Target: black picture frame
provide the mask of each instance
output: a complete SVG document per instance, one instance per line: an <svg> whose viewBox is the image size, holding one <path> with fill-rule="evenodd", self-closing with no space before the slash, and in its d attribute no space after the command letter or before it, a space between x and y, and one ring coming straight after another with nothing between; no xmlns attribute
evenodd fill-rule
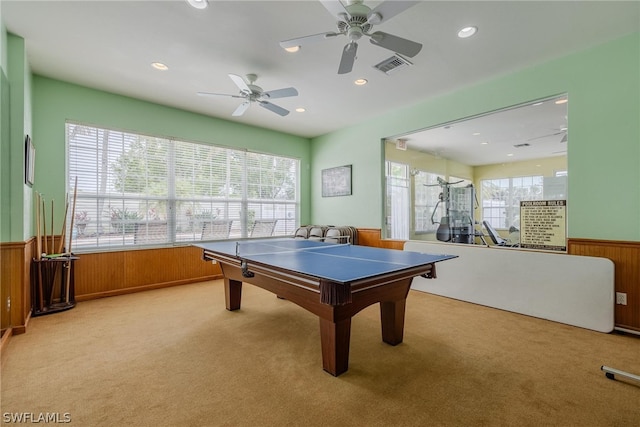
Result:
<svg viewBox="0 0 640 427"><path fill-rule="evenodd" d="M25 139L25 183L30 186L33 186L35 177L35 148L31 139L31 138L28 134Z"/></svg>
<svg viewBox="0 0 640 427"><path fill-rule="evenodd" d="M352 194L352 165L346 165L332 168L323 169L321 173L322 193L322 197L326 197L347 196Z"/></svg>

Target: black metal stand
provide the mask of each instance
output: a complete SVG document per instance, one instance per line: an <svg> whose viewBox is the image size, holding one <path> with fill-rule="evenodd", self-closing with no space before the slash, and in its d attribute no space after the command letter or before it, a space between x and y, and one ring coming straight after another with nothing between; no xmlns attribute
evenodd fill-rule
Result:
<svg viewBox="0 0 640 427"><path fill-rule="evenodd" d="M78 257L71 255L62 255L64 256L46 257L32 260L32 269L31 273L32 277L32 317L64 311L75 307L74 280L74 275L73 264Z"/></svg>

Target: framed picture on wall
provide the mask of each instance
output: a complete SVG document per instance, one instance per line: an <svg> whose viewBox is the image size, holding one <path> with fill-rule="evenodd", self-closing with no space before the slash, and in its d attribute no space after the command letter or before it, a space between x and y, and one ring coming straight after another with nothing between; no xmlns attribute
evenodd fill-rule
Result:
<svg viewBox="0 0 640 427"><path fill-rule="evenodd" d="M322 197L346 196L352 194L351 169L351 165L346 165L322 170L321 183L322 181Z"/></svg>
<svg viewBox="0 0 640 427"><path fill-rule="evenodd" d="M25 139L25 183L31 186L34 184L35 164L35 148L29 135L27 135Z"/></svg>

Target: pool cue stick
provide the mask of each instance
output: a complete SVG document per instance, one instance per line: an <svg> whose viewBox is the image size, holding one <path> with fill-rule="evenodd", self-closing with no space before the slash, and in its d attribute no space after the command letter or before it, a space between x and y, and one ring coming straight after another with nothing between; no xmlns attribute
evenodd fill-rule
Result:
<svg viewBox="0 0 640 427"><path fill-rule="evenodd" d="M51 239L51 252L55 254L54 233L54 201L52 198L51 203L51 229L50 227L51 233L50 237Z"/></svg>
<svg viewBox="0 0 640 427"><path fill-rule="evenodd" d="M59 244L57 253L64 256L63 252L65 248L66 232L66 224L68 212L69 204L68 199L68 195L65 195L65 209L63 218L63 222L61 231ZM64 290L62 280L61 282L60 297L60 301L62 302ZM68 263L63 264L62 268L66 268L70 270L70 261L66 262ZM66 273L69 274L69 272Z"/></svg>
<svg viewBox="0 0 640 427"><path fill-rule="evenodd" d="M42 215L43 233L42 237L44 244L43 250L45 255L49 254L48 241L46 221L46 205L44 197L42 200L42 209L41 213ZM46 266L44 277L46 283L53 285L53 282L51 278L51 264L48 262L41 264L41 268L42 267ZM43 284L43 293L45 287Z"/></svg>
<svg viewBox="0 0 640 427"><path fill-rule="evenodd" d="M54 201L52 198L51 203L51 219L50 230L51 232L50 237L51 241L50 243L51 253L55 253L54 234ZM49 298L49 305L53 305L53 299L55 287L55 275L57 268L51 268L51 276L50 280L51 286ZM51 264L51 267L58 265L56 264Z"/></svg>
<svg viewBox="0 0 640 427"><path fill-rule="evenodd" d="M36 201L35 199L36 216L35 214L36 220L36 246L37 258L40 258L41 254L40 228L40 200L39 193L35 191L35 195Z"/></svg>
<svg viewBox="0 0 640 427"><path fill-rule="evenodd" d="M37 252L38 284L38 307L41 313L44 308L44 301L42 279L42 273L41 242L40 207L40 193L36 192L36 231L37 235L36 248Z"/></svg>
<svg viewBox="0 0 640 427"><path fill-rule="evenodd" d="M47 233L46 222L45 201L43 197L42 202L42 209L41 213L42 215L43 235L43 250L45 254L48 254Z"/></svg>
<svg viewBox="0 0 640 427"><path fill-rule="evenodd" d="M73 234L73 230L75 213L77 193L77 175L75 178L73 199L71 216L69 244L67 250L69 254L69 271L67 272L66 281L65 298L65 302L69 303L70 289L71 263L72 244Z"/></svg>
<svg viewBox="0 0 640 427"><path fill-rule="evenodd" d="M63 253L65 247L66 231L66 224L68 212L69 204L68 200L68 196L65 196L65 210L64 214L60 240L58 249L57 253Z"/></svg>

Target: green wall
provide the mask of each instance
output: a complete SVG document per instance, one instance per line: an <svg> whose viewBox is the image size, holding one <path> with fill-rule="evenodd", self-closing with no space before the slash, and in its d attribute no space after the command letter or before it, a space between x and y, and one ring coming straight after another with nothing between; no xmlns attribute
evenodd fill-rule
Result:
<svg viewBox="0 0 640 427"><path fill-rule="evenodd" d="M6 57L6 62L3 66L2 86L2 126L0 146L0 164L2 168L0 175L0 241L23 241L32 236L31 223L32 191L31 187L25 184L24 176L25 154L25 136L31 133L32 124L31 85L31 75L26 56L26 49L23 39L7 33L3 26L2 58Z"/></svg>
<svg viewBox="0 0 640 427"><path fill-rule="evenodd" d="M33 139L37 149L35 190L45 194L45 198L63 201L65 196L65 120L164 137L172 137L190 141L208 143L288 156L301 159L301 223L308 223L310 218L309 202L310 164L310 143L308 139L201 115L109 93L35 75L33 84L34 100L34 126ZM58 203L54 217L61 219L55 227L61 227L64 203Z"/></svg>
<svg viewBox="0 0 640 427"><path fill-rule="evenodd" d="M569 122L570 142L568 146L569 182L568 216L569 237L639 241L640 237L640 39L640 32L621 39L495 79L366 121L312 140L204 116L37 76L31 81L22 39L9 35L6 69L11 93L11 183L9 196L2 194L2 205L10 204L13 221L7 236L4 229L0 230L2 241L21 240L31 233L31 189L23 183L24 134L31 133L37 150L35 190L45 194L46 199L65 200L65 150L64 123L66 119L102 126L287 155L301 159L301 223L346 224L369 228L381 228L383 217L383 138L562 93L569 93ZM322 169L348 164L353 166L353 196L322 198L320 175ZM62 219L62 202L54 217Z"/></svg>
<svg viewBox="0 0 640 427"><path fill-rule="evenodd" d="M568 195L568 237L640 241L640 32L618 40L517 72L407 108L392 111L385 115L312 140L312 223L350 224L367 228L381 228L383 218L382 139L388 137L562 93L569 93ZM322 169L345 164L353 164L353 196L321 198L320 175Z"/></svg>
<svg viewBox="0 0 640 427"><path fill-rule="evenodd" d="M6 29L5 24L2 18L2 13L3 5L0 1L0 68L5 71L8 60L7 59L7 33Z"/></svg>
<svg viewBox="0 0 640 427"><path fill-rule="evenodd" d="M2 2L0 2L0 242L5 240L6 235L8 239L9 227L8 221L9 219L10 200L9 193L9 171L10 167L9 158L10 131L9 114L9 83L7 75L7 34L5 25L2 19Z"/></svg>
<svg viewBox="0 0 640 427"><path fill-rule="evenodd" d="M10 134L9 111L9 81L3 69L0 73L0 116L1 120L0 127L0 242L9 238L10 230L10 209L11 205L10 200L10 172L11 168L10 159Z"/></svg>

